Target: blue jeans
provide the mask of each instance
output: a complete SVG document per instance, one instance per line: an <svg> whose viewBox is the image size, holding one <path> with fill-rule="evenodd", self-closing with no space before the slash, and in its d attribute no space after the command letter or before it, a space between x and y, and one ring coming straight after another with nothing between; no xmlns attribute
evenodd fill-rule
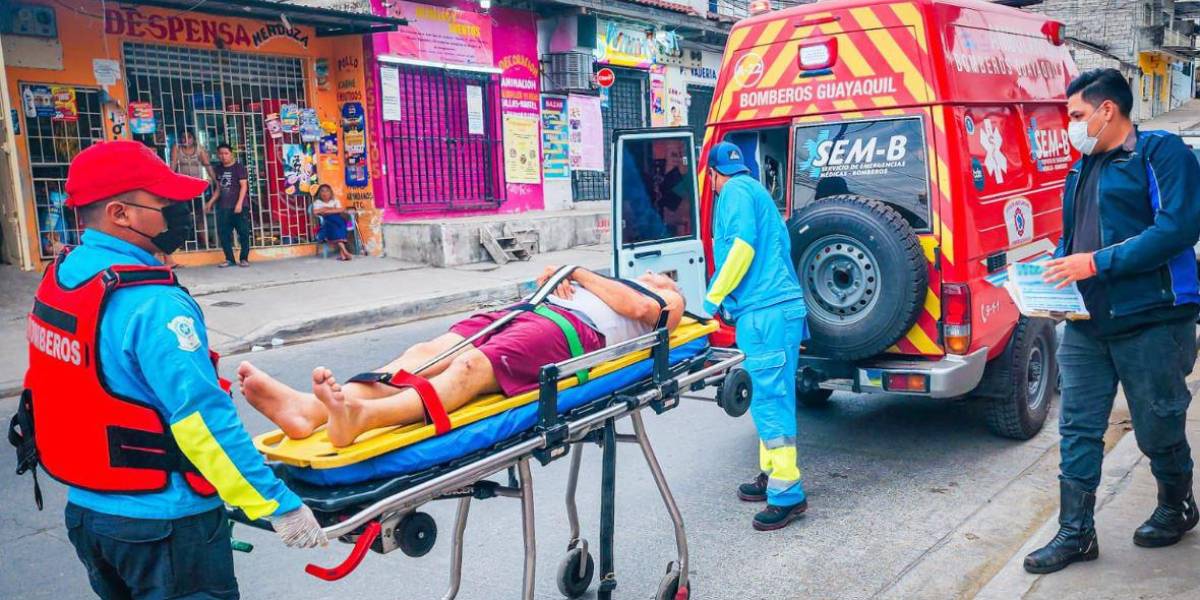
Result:
<svg viewBox="0 0 1200 600"><path fill-rule="evenodd" d="M773 505L792 506L806 499L797 462L796 437L797 433L795 380L800 344L807 336L806 310L802 300L797 300L752 311L739 316L736 326L737 345L746 355L744 366L751 379L752 393L750 409L760 440L759 454L761 471L769 476L767 490L768 502Z"/></svg>
<svg viewBox="0 0 1200 600"><path fill-rule="evenodd" d="M234 571L229 523L222 507L192 516L169 520L137 519L104 514L69 503L64 511L68 536L87 572L92 589L103 600L143 599L148 600L184 599L191 600L238 600L239 593Z"/></svg>
<svg viewBox="0 0 1200 600"><path fill-rule="evenodd" d="M1196 327L1192 321L1153 324L1130 336L1112 340L1094 339L1068 322L1057 357L1062 377L1062 408L1060 416L1061 454L1060 479L1074 481L1093 493L1099 485L1103 455L1103 440L1119 381L1125 392L1139 449L1149 458L1154 476L1162 483L1182 483L1192 475L1193 463L1185 431L1186 414L1191 398L1185 379L1190 374L1197 356Z"/></svg>

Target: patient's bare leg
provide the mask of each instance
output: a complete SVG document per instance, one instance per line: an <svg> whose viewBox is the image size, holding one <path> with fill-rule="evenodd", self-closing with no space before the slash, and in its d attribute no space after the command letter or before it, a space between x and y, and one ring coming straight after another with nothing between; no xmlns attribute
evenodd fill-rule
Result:
<svg viewBox="0 0 1200 600"><path fill-rule="evenodd" d="M305 438L326 422L328 415L326 408L313 393L299 391L280 382L245 360L238 366L237 373L242 392L250 404L283 430L288 437L295 439ZM416 344L407 349L401 356L378 371L382 372L394 372L400 369L415 370L426 362L465 338L457 334L446 333L433 340ZM352 383L345 385L345 395L361 399L371 399L395 395L397 389L383 384ZM454 358L450 357L430 367L420 374L425 377L430 377L445 370Z"/></svg>
<svg viewBox="0 0 1200 600"><path fill-rule="evenodd" d="M338 388L329 369L318 368L313 375L314 393L325 406L329 415L327 433L332 444L339 447L349 445L361 434L372 429L424 421L424 414L419 397L411 390L368 401L355 397ZM486 357L475 348L470 348L454 358L444 371L430 380L447 412L452 412L479 395L500 390L490 363Z"/></svg>

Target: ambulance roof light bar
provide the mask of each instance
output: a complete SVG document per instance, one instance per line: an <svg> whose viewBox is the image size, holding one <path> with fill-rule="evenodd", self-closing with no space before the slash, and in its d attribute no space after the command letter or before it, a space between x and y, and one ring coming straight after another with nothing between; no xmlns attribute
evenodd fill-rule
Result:
<svg viewBox="0 0 1200 600"><path fill-rule="evenodd" d="M802 44L798 50L798 61L803 76L813 76L827 73L837 61L838 52L836 38L826 38Z"/></svg>
<svg viewBox="0 0 1200 600"><path fill-rule="evenodd" d="M1066 40L1066 27L1064 23L1056 21L1045 21L1041 29L1043 34L1047 36L1054 45L1059 46L1063 45Z"/></svg>
<svg viewBox="0 0 1200 600"><path fill-rule="evenodd" d="M769 0L752 0L747 8L750 15L757 15L772 11L771 1Z"/></svg>

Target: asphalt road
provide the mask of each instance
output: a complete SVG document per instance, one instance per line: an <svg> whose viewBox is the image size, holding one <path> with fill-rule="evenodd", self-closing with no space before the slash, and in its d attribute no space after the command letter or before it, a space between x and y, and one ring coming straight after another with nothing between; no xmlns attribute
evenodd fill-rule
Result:
<svg viewBox="0 0 1200 600"><path fill-rule="evenodd" d="M919 565L960 526L1038 460L1056 441L1053 420L1036 439L1022 443L994 438L985 429L981 408L970 403L837 394L830 409L800 412L800 458L810 499L809 516L781 532L755 533L749 523L757 507L737 501L733 488L756 472L756 436L748 415L734 421L711 403L687 402L661 417L647 411L649 433L683 513L691 549L691 574L695 598L865 598L894 596L896 582ZM307 560L332 566L350 549L342 543L317 551L287 550L270 534L238 526L234 535L256 545L253 553L235 555L243 597L252 599L363 598L440 598L448 573L448 535L442 535L433 551L424 558L369 554L357 572L337 583L324 583L302 573ZM47 509L38 513L33 506L30 478L13 476L13 454L3 449L0 458L0 574L0 598L89 598L85 573L76 560L62 525L63 487L42 477ZM651 598L674 551L669 522L638 449L624 444L618 458L617 529L617 598ZM244 355L288 383L304 385L313 366L326 365L344 377L387 360L408 344L443 331L451 319L446 318ZM474 503L466 536L465 575L460 598L517 598L520 590L522 554L519 503L500 498ZM553 577L568 540L563 499L568 460L533 468L537 508L538 598L559 598ZM585 536L596 544L599 507L599 451L590 446L584 460L579 498ZM427 507L445 533L451 528L453 502L437 502ZM237 399L249 432L264 432L269 424ZM12 414L14 400L0 401L0 416ZM241 357L231 357L222 366L228 376ZM1016 509L1013 527L1029 527ZM946 577L957 577L954 564L945 564Z"/></svg>

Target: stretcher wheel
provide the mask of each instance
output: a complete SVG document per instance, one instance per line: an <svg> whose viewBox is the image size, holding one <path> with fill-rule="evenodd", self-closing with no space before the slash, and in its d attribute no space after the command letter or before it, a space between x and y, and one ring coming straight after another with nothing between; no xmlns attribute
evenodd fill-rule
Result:
<svg viewBox="0 0 1200 600"><path fill-rule="evenodd" d="M691 581L688 582L688 588L679 589L679 585L680 573L672 567L666 574L660 582L655 598L657 600L688 600L690 597L690 591Z"/></svg>
<svg viewBox="0 0 1200 600"><path fill-rule="evenodd" d="M582 596L588 589L594 575L594 562L592 556L581 548L577 547L570 550L560 563L557 574L557 583L559 591L568 598L576 598ZM580 573L580 561L586 561L582 577Z"/></svg>
<svg viewBox="0 0 1200 600"><path fill-rule="evenodd" d="M394 530L395 539L398 546L404 554L410 557L420 557L430 552L436 542L437 532L436 522L429 514L421 512L414 512L404 516Z"/></svg>
<svg viewBox="0 0 1200 600"><path fill-rule="evenodd" d="M728 372L722 384L718 389L717 396L718 403L729 416L736 418L746 413L750 405L752 394L752 386L748 372L743 369L733 369Z"/></svg>

